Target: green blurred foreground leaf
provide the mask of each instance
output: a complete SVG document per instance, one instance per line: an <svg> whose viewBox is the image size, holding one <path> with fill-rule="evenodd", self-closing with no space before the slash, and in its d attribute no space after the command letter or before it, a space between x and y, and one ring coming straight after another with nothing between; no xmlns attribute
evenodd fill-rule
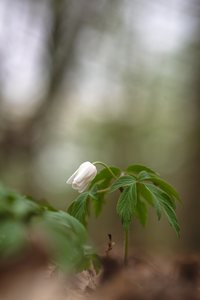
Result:
<svg viewBox="0 0 200 300"><path fill-rule="evenodd" d="M3 185L0 185L0 259L9 259L12 257L16 258L26 250L26 248L31 246L31 234L33 231L43 235L43 238L50 257L56 265L65 271L80 270L91 267L92 265L97 266L98 258L91 247L88 244L87 232L81 223L76 219L67 213L62 211L57 211L48 205L36 203L26 197L20 195L14 191L4 187ZM90 252L86 250L90 248Z"/></svg>

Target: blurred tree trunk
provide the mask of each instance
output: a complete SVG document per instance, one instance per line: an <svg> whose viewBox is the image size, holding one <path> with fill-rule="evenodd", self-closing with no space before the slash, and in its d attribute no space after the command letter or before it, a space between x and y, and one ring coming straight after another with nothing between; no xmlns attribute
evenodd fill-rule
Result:
<svg viewBox="0 0 200 300"><path fill-rule="evenodd" d="M49 80L48 89L38 108L31 117L17 128L10 120L1 121L1 125L3 126L2 135L0 138L0 176L9 168L11 174L13 166L16 162L24 168L24 185L23 190L34 195L36 187L34 182L35 170L33 169L35 161L39 152L47 140L47 136L49 120L53 119L55 113L54 108L60 104L61 97L59 97L59 93L64 84L68 82L66 79L69 71L73 66L76 59L75 54L78 43L77 42L84 27L93 26L104 17L109 14L114 0L109 1L103 0L99 6L99 0L85 0L81 1L75 0L51 0L49 2L51 13L51 24L46 26L51 26L51 29L47 46L49 53ZM30 0L30 14L32 14L31 7L35 0Z"/></svg>
<svg viewBox="0 0 200 300"><path fill-rule="evenodd" d="M12 122L8 121L3 132L3 136L1 140L1 172L10 167L13 161L14 162L22 156L23 164L25 169L24 188L27 192L31 193L34 188L34 178L31 170L36 156L39 149L43 144L45 140L45 134L47 127L47 121L50 116L53 105L59 100L58 96L59 90L62 84L72 59L76 41L78 34L81 29L82 23L85 17L85 11L90 0L85 0L78 4L76 2L61 0L52 0L51 3L52 21L51 26L51 32L49 36L49 43L46 48L50 49L49 57L50 55L49 74L49 80L48 89L45 96L41 101L40 105L32 116L18 128ZM32 4L30 0L30 9ZM67 27L65 26L67 18Z"/></svg>
<svg viewBox="0 0 200 300"><path fill-rule="evenodd" d="M51 0L49 5L51 9L51 23L49 22L51 29L47 46L49 53L49 82L45 97L42 99L38 108L30 118L19 126L18 127L9 120L11 119L5 120L1 119L1 125L4 128L1 130L0 145L0 157L1 175L10 168L12 173L12 166L18 161L22 160L21 162L24 168L24 172L25 176L24 181L24 190L30 193L34 190L34 179L32 169L34 162L39 150L43 145L46 140L45 137L48 121L52 116L54 104L59 105L59 99L58 95L61 87L72 62L77 39L86 19L88 18L91 12L90 7L91 0L77 1L55 0ZM32 18L31 11L31 5L34 5L34 1L30 0L30 18Z"/></svg>

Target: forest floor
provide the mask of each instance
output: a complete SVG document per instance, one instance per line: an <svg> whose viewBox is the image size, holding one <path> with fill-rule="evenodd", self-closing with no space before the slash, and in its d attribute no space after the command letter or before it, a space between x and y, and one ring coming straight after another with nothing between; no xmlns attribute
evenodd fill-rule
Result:
<svg viewBox="0 0 200 300"><path fill-rule="evenodd" d="M183 257L179 257L169 261L159 258L147 258L137 255L132 255L129 259L128 266L124 267L120 259L112 256L108 256L102 257L102 262L103 268L99 275L92 270L68 276L56 271L54 267L50 267L44 262L43 257L34 256L34 259L29 257L14 266L0 267L0 299L3 300L96 300L160 300L200 300L200 258L197 254Z"/></svg>

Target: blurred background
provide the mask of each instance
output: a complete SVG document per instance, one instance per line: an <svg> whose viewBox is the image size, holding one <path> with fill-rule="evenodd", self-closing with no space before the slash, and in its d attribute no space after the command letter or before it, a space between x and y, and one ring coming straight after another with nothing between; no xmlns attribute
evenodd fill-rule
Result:
<svg viewBox="0 0 200 300"><path fill-rule="evenodd" d="M178 208L178 215L182 230L179 241L164 219L159 224L151 211L146 229L141 228L137 221L133 222L131 241L133 247L146 252L172 253L197 252L200 248L199 226L200 200L199 180L200 175L200 2L196 0L148 0L0 0L0 181L5 184L37 199L45 199L58 208L66 209L69 204L77 195L65 181L83 161L101 161L124 168L129 164L144 164L156 170L178 190L183 200L183 206ZM121 227L114 210L116 199L108 199L103 213L98 220L94 219L90 220L90 234L97 248L103 251L107 244L107 233L112 233L117 246L122 244Z"/></svg>

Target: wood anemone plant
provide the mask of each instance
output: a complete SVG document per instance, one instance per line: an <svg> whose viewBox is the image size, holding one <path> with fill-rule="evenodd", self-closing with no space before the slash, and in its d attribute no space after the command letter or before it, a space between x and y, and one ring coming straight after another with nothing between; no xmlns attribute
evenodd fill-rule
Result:
<svg viewBox="0 0 200 300"><path fill-rule="evenodd" d="M147 220L147 206L149 205L155 208L158 220L160 220L162 214L165 214L169 223L179 237L180 229L175 212L176 206L176 201L180 199L179 195L171 185L165 181L153 170L143 165L129 165L126 170L121 170L116 167L110 166L98 161L93 163L87 162L83 163L73 175L69 179L67 183L72 184L73 188L78 190L80 194L71 204L68 209L68 213L77 218L86 227L89 214L89 210L90 202L93 207L97 217L100 213L105 202L105 197L109 194L119 190L120 192L116 208L116 211L121 220L124 232L124 264L127 265L128 255L129 233L130 225L134 217L139 219L140 223L144 226ZM104 168L97 172L96 165L100 165Z"/></svg>

